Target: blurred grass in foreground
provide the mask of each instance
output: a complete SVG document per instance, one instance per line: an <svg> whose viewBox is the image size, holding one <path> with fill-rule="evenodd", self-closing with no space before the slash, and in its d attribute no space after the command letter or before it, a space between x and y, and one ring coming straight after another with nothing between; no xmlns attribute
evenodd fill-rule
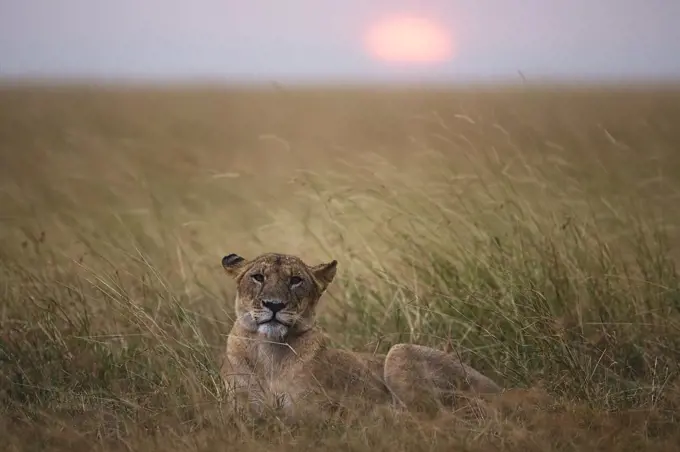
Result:
<svg viewBox="0 0 680 452"><path fill-rule="evenodd" d="M10 450L232 450L338 448L352 450L674 450L680 442L677 415L680 404L680 292L677 245L680 132L672 127L680 112L679 94L670 92L368 92L299 91L295 92L121 91L39 89L0 91L0 245L0 430ZM512 390L495 401L468 403L457 412L434 419L395 414L381 406L371 415L337 419L314 419L292 430L273 419L251 425L232 419L221 407L220 356L231 324L233 287L220 271L219 258L226 253L257 254L268 251L295 252L312 264L330 257L340 260L340 274L324 302L320 320L339 347L384 351L401 340L450 348Z"/></svg>

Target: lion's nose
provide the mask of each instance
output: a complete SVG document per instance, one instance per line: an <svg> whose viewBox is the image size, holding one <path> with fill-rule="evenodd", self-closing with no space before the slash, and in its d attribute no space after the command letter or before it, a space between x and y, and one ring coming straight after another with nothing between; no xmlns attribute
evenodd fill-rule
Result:
<svg viewBox="0 0 680 452"><path fill-rule="evenodd" d="M282 302L277 300L263 300L262 305L263 303L263 306L271 311L275 314L280 311L285 307L285 303Z"/></svg>

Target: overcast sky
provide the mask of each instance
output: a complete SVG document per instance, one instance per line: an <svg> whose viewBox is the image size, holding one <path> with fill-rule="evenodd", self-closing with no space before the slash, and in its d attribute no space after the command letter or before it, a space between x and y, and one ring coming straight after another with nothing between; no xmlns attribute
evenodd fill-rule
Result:
<svg viewBox="0 0 680 452"><path fill-rule="evenodd" d="M106 77L285 79L299 77L306 79L391 78L405 75L446 79L495 78L516 78L519 70L528 78L547 77L572 78L680 77L680 49L680 20L680 0L274 0L0 0L0 76L65 76ZM392 13L405 13L437 19L455 38L455 57L443 63L396 68L367 55L361 40L370 25Z"/></svg>

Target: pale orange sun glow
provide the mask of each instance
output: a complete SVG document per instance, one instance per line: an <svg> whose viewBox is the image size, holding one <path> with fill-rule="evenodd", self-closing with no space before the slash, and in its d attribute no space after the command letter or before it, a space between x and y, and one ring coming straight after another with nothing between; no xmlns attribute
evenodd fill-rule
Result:
<svg viewBox="0 0 680 452"><path fill-rule="evenodd" d="M391 16L372 25L368 30L365 37L365 44L367 52L374 58L389 62L412 63L428 63L446 61L453 56L453 46L452 37L447 29L433 21L420 17L402 15L404 16Z"/></svg>

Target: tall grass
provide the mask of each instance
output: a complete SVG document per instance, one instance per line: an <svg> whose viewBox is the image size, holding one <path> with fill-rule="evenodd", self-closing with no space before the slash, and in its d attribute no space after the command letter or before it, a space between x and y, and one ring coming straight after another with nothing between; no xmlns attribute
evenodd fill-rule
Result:
<svg viewBox="0 0 680 452"><path fill-rule="evenodd" d="M533 135L518 125L468 116L462 132L440 117L435 141L415 140L407 165L388 152L372 157L344 152L345 165L316 163L300 171L277 150L268 155L286 168L277 177L201 162L224 161L219 152L191 149L148 152L127 148L115 138L139 130L103 112L102 125L88 123L75 131L74 155L48 155L42 145L31 151L44 160L31 166L15 148L28 145L25 137L5 129L2 136L3 158L14 170L4 172L0 267L0 431L9 450L248 450L341 448L351 450L673 450L680 442L677 413L680 408L680 292L675 233L678 218L668 213L678 188L676 179L630 176L643 167L650 171L674 164L663 152L653 155L658 163L633 150L623 150L622 138L609 131L610 152L578 154L573 141L586 132L554 136L537 152L531 152ZM323 303L319 320L338 347L384 351L397 342L414 342L451 350L511 390L496 399L467 405L433 419L379 407L369 414L313 419L292 428L272 417L264 422L239 420L223 409L220 358L231 323L233 287L220 271L219 257L229 252L285 251L300 254L311 263L332 257L340 261L341 271ZM88 117L81 113L43 128L47 142L59 143L59 128ZM651 134L628 138L656 148L670 144ZM517 124L535 112L516 100ZM138 146L166 147L155 132ZM28 113L3 113L15 122L30 124ZM109 111L93 102L87 111ZM625 152L626 159L614 159L612 152Z"/></svg>
<svg viewBox="0 0 680 452"><path fill-rule="evenodd" d="M586 400L593 407L610 410L670 403L663 395L678 375L679 279L663 224L655 223L652 211L621 205L615 216L606 198L560 199L553 193L543 197L530 187L522 191L501 175L470 175L466 194L455 195L456 185L447 169L441 171L442 180L437 180L436 161L429 170L427 183L419 185L393 168L390 180L377 182L382 188L363 201L359 216L372 220L386 218L385 224L374 223L385 249L391 250L392 264L385 268L384 251L368 252L374 244L361 243L353 256L373 272L359 283L347 281L341 297L350 299L353 311L363 313L354 324L342 319L343 331L352 332L370 326L374 334L382 334L384 350L397 341L414 341L440 347L451 339L464 358L497 375L510 387L529 386L540 381L549 391ZM337 204L329 219L347 216L347 205ZM339 235L356 219L337 222ZM342 199L353 198L346 189Z"/></svg>

